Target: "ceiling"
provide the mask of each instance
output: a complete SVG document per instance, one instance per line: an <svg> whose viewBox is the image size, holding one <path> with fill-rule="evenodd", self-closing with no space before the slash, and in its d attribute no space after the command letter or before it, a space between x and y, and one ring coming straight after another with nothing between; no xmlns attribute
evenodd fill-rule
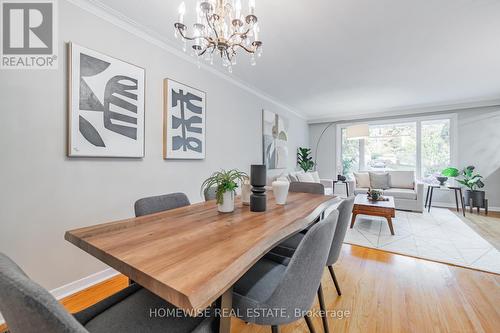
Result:
<svg viewBox="0 0 500 333"><path fill-rule="evenodd" d="M230 75L263 92L311 120L333 119L386 114L406 110L434 110L439 107L495 103L500 104L500 0L294 0L257 0L256 13L259 17L265 52L255 68L249 65L250 56L239 53L237 64ZM173 24L177 19L177 8L181 0L92 0L119 12L125 17L159 36L166 42L180 49L182 45L173 37ZM187 8L186 22L191 22L196 0L185 0ZM221 65L214 64L215 69L227 72Z"/></svg>

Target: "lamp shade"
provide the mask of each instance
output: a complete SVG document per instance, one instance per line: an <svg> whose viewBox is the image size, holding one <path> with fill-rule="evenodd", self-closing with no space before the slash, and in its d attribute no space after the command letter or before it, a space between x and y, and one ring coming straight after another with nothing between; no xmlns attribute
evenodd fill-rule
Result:
<svg viewBox="0 0 500 333"><path fill-rule="evenodd" d="M369 137L369 128L368 124L358 124L360 125L355 125L347 127L346 132L347 130L346 135L347 139L352 140L363 139Z"/></svg>

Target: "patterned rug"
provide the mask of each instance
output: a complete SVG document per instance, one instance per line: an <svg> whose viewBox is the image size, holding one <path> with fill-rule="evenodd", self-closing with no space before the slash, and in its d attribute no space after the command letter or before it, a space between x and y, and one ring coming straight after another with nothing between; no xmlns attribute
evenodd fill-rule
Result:
<svg viewBox="0 0 500 333"><path fill-rule="evenodd" d="M479 235L452 212L448 209L440 208L432 208L430 213L424 212L423 214L411 212L396 211L396 217L393 221L395 235L392 236L385 218L374 217L362 215L358 216L353 229L349 229L345 239L345 243L367 247L396 253L485 271L500 274L500 252Z"/></svg>

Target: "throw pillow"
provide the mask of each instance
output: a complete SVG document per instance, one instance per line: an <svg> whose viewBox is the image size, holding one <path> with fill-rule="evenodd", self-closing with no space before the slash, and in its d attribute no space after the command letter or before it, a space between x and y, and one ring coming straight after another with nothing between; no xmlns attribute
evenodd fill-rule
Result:
<svg viewBox="0 0 500 333"><path fill-rule="evenodd" d="M308 172L310 173L312 177L314 182L316 183L320 183L320 179L319 174L316 170L315 172Z"/></svg>
<svg viewBox="0 0 500 333"><path fill-rule="evenodd" d="M314 182L314 180L311 174L309 173L299 173L298 175L297 173L297 177L299 181L300 182Z"/></svg>
<svg viewBox="0 0 500 333"><path fill-rule="evenodd" d="M290 182L298 182L298 179L295 172L291 172L293 173L289 173L288 178Z"/></svg>
<svg viewBox="0 0 500 333"><path fill-rule="evenodd" d="M373 189L382 189L382 190L390 188L389 183L389 174L387 173L377 173L369 172L370 183L370 187Z"/></svg>
<svg viewBox="0 0 500 333"><path fill-rule="evenodd" d="M369 174L367 173L361 173L353 172L354 178L355 176L356 186L358 188L369 188L370 186L370 181Z"/></svg>

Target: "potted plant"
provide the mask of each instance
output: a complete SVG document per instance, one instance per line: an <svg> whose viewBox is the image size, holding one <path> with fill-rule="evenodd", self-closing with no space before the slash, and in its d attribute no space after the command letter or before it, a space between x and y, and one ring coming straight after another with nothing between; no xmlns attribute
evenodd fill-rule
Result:
<svg viewBox="0 0 500 333"><path fill-rule="evenodd" d="M311 150L312 149L299 147L297 153L297 165L305 172L311 171L312 170L314 166L314 162L312 161L312 157L310 156L311 152Z"/></svg>
<svg viewBox="0 0 500 333"><path fill-rule="evenodd" d="M235 192L238 185L248 178L248 174L235 169L227 171L223 170L215 172L201 184L201 193L211 188L216 188L216 203L217 203L219 212L227 213L234 211L234 202Z"/></svg>
<svg viewBox="0 0 500 333"><path fill-rule="evenodd" d="M480 174L474 172L476 168L473 166L468 166L461 171L456 168L451 167L446 169L442 171L442 175L448 177L453 177L461 184L468 188L464 193L464 198L467 206L472 198L472 203L474 207L483 207L485 200L485 192L479 189L483 188L486 185L482 182L483 178Z"/></svg>

